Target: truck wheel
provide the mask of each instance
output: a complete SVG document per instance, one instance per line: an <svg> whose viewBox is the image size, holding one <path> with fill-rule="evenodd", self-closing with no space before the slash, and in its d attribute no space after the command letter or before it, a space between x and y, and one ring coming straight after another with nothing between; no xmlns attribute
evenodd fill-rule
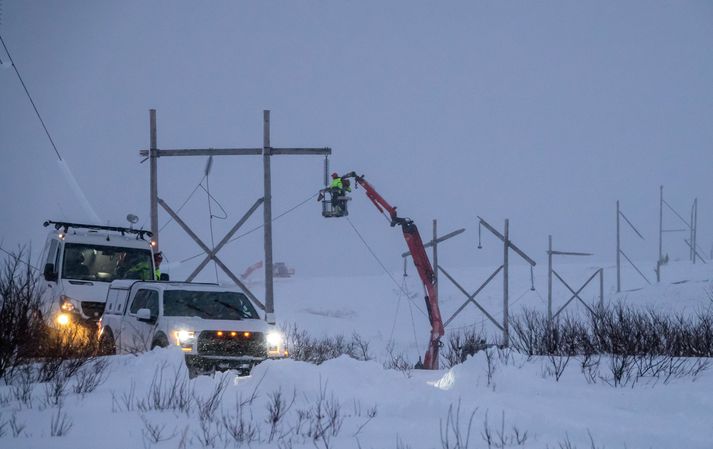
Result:
<svg viewBox="0 0 713 449"><path fill-rule="evenodd" d="M151 349L153 349L157 347L163 348L168 347L169 343L167 338L164 334L160 334L155 337L153 343L152 341Z"/></svg>
<svg viewBox="0 0 713 449"><path fill-rule="evenodd" d="M113 335L111 331L107 329L102 335L99 341L99 346L98 350L100 355L115 355L116 353L115 341Z"/></svg>

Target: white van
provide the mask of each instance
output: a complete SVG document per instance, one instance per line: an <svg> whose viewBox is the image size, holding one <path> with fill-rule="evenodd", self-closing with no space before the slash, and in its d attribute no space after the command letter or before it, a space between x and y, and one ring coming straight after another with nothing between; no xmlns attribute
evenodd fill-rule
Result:
<svg viewBox="0 0 713 449"><path fill-rule="evenodd" d="M89 225L64 222L46 221L44 227L52 225L54 229L48 233L42 258L44 263L43 278L46 283L42 298L49 319L59 325L66 325L72 322L89 326L94 329L103 312L110 283L117 279L137 279L154 280L155 268L151 242L145 239L152 237L149 231L117 227Z"/></svg>

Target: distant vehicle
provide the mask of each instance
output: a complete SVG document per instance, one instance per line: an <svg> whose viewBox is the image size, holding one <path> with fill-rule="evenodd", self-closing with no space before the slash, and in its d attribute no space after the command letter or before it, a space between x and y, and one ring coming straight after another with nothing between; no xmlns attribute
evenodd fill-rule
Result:
<svg viewBox="0 0 713 449"><path fill-rule="evenodd" d="M289 267L283 262L277 262L273 264L273 277L282 277L284 278L294 276L295 272L294 268Z"/></svg>
<svg viewBox="0 0 713 449"><path fill-rule="evenodd" d="M53 225L54 229L49 232L43 252L43 277L46 283L42 298L48 314L47 318L57 325L64 326L71 323L82 324L94 330L104 310L109 284L116 279L137 278L148 278L153 279L155 270L151 243L144 238L151 238L151 232L120 227L100 226L64 222L46 221L44 227Z"/></svg>
<svg viewBox="0 0 713 449"><path fill-rule="evenodd" d="M249 373L253 366L266 359L286 357L285 341L278 329L262 320L251 302L242 292L212 284L200 284L196 283L117 280L112 283L108 292L105 311L100 323L100 346L105 354L143 352L157 347L178 346L185 352L190 375L234 368L244 374Z"/></svg>
<svg viewBox="0 0 713 449"><path fill-rule="evenodd" d="M294 268L288 267L286 263L282 262L273 263L273 277L280 277L284 278L293 276L295 272ZM258 261L252 265L246 268L246 269L241 275L241 279L246 280L255 272L263 267L263 261Z"/></svg>

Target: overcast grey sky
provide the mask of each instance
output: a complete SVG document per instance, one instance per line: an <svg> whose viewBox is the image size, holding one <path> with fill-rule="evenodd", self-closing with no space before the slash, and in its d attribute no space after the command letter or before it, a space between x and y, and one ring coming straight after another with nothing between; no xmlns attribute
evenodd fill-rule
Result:
<svg viewBox="0 0 713 449"><path fill-rule="evenodd" d="M136 213L148 227L148 164L140 164L138 150L149 145L148 108L158 109L159 148L261 146L263 109L272 109L272 146L328 146L333 148L332 169L362 172L404 215L412 217L429 237L431 218L439 218L442 231L466 226L469 233L443 248L443 265L498 265L499 252L491 239L486 252L475 252L476 214L501 227L503 218L510 217L513 240L543 263L548 232L562 249L594 251L602 262L614 261L615 200L620 199L629 218L640 226L648 241L636 241L632 233L624 234L627 252L653 267L657 245L658 185L664 183L668 201L687 214L694 195L699 198L699 243L708 251L713 243L712 147L713 139L713 1L451 1L381 1L189 2L185 1L59 2L4 0L1 32L62 154L102 219L121 225L127 213ZM11 67L0 70L0 238L7 249L30 241L38 252L43 243L43 219L86 220L56 164L56 158ZM377 273L380 269L345 221L322 219L317 202L303 206L275 224L275 256L307 274ZM217 158L210 180L212 192L228 211L228 220L214 222L217 241L262 193L260 158ZM302 201L322 186L322 161L318 158L274 157L274 215ZM391 229L360 191L355 192L350 218L391 269L398 270L405 245L399 231ZM177 208L201 179L205 158L159 161L160 196ZM222 255L237 272L263 257L260 231L230 245ZM172 262L201 251L172 223L161 236L163 250ZM206 194L199 192L181 213L207 242L209 236ZM665 248L676 257L687 255L679 236L668 235ZM259 224L262 213L257 213L246 228ZM667 225L678 227L673 216L667 214Z"/></svg>

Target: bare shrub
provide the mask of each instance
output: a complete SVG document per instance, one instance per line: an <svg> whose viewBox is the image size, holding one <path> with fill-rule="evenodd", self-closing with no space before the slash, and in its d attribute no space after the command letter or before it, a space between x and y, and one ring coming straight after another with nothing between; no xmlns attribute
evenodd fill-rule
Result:
<svg viewBox="0 0 713 449"><path fill-rule="evenodd" d="M98 359L100 360L95 360L89 365L84 367L77 372L75 378L75 382L73 386L73 392L82 396L83 397L88 393L92 392L106 380L106 370L108 366L108 361L105 359Z"/></svg>
<svg viewBox="0 0 713 449"><path fill-rule="evenodd" d="M58 406L56 414L52 417L50 425L50 435L53 437L61 437L66 435L71 429L73 425L71 418L66 413L62 411L61 407Z"/></svg>
<svg viewBox="0 0 713 449"><path fill-rule="evenodd" d="M477 331L474 327L459 330L449 334L445 350L441 354L444 360L444 367L450 368L465 361L469 355L471 356L487 347L486 341L481 331Z"/></svg>
<svg viewBox="0 0 713 449"><path fill-rule="evenodd" d="M13 412L13 414L10 419L9 418L8 424L10 427L12 434L13 437L15 438L19 437L26 427L26 424L17 422L17 417Z"/></svg>
<svg viewBox="0 0 713 449"><path fill-rule="evenodd" d="M316 364L320 364L327 360L339 357L345 355L355 359L364 361L373 359L369 352L369 342L355 332L349 340L342 335L333 336L313 337L304 330L299 329L295 323L291 326L284 330L288 344L289 351L292 359L300 361L304 361Z"/></svg>
<svg viewBox="0 0 713 449"><path fill-rule="evenodd" d="M467 424L461 425L461 400L459 399L456 408L450 403L444 424L443 419L439 420L439 426L441 445L442 449L466 449L469 447L472 424L477 408L473 409L470 415L467 419Z"/></svg>
<svg viewBox="0 0 713 449"><path fill-rule="evenodd" d="M255 423L251 414L248 413L252 401L244 401L239 398L237 399L234 413L223 413L221 417L221 423L228 435L232 438L234 443L238 445L250 444L259 440L259 428Z"/></svg>
<svg viewBox="0 0 713 449"><path fill-rule="evenodd" d="M0 379L13 372L17 367L23 365L36 356L37 350L41 336L40 331L46 327L42 317L41 296L40 285L29 262L29 251L27 256L28 262L23 260L26 252L24 248L20 248L14 253L9 255L2 260L0 268Z"/></svg>
<svg viewBox="0 0 713 449"><path fill-rule="evenodd" d="M190 385L185 365L181 364L177 370L174 369L170 374L166 374L167 364L164 362L161 366L156 368L146 397L137 401L136 404L137 409L143 412L154 410L174 410L189 413L194 401L193 391Z"/></svg>
<svg viewBox="0 0 713 449"><path fill-rule="evenodd" d="M199 419L204 420L212 420L221 401L226 388L230 379L229 374L223 374L214 386L212 391L207 396L203 397L196 395L194 391L192 394L198 410Z"/></svg>
<svg viewBox="0 0 713 449"><path fill-rule="evenodd" d="M45 385L44 393L44 397L41 404L42 408L57 407L61 407L62 405L65 394L66 382L64 378L57 377Z"/></svg>
<svg viewBox="0 0 713 449"><path fill-rule="evenodd" d="M403 373L407 378L411 378L413 374L414 364L409 361L403 353L396 353L395 348L393 343L389 343L386 348L387 354L387 359L383 363L383 367L386 369L390 369L397 370Z"/></svg>
<svg viewBox="0 0 713 449"><path fill-rule="evenodd" d="M160 425L151 423L144 415L140 415L140 417L144 426L142 430L142 435L145 441L154 444L164 441L169 440L176 436L175 432L168 435L164 435L166 424Z"/></svg>
<svg viewBox="0 0 713 449"><path fill-rule="evenodd" d="M268 439L268 442L272 442L278 430L281 421L289 411L294 404L296 397L296 390L293 390L291 399L288 399L283 396L281 388L270 393L267 407L268 413L267 423L269 424L270 428Z"/></svg>
<svg viewBox="0 0 713 449"><path fill-rule="evenodd" d="M515 426L511 426L510 430L506 430L505 417L505 412L503 411L501 415L500 427L491 427L488 421L488 411L486 411L481 434L483 441L487 444L488 448L494 448L501 449L507 447L520 446L524 446L528 438L528 432L521 430Z"/></svg>
<svg viewBox="0 0 713 449"><path fill-rule="evenodd" d="M549 376L554 377L556 381L559 381L567 366L570 360L571 356L569 355L558 356L550 354L546 356L547 362L544 371L545 375Z"/></svg>

